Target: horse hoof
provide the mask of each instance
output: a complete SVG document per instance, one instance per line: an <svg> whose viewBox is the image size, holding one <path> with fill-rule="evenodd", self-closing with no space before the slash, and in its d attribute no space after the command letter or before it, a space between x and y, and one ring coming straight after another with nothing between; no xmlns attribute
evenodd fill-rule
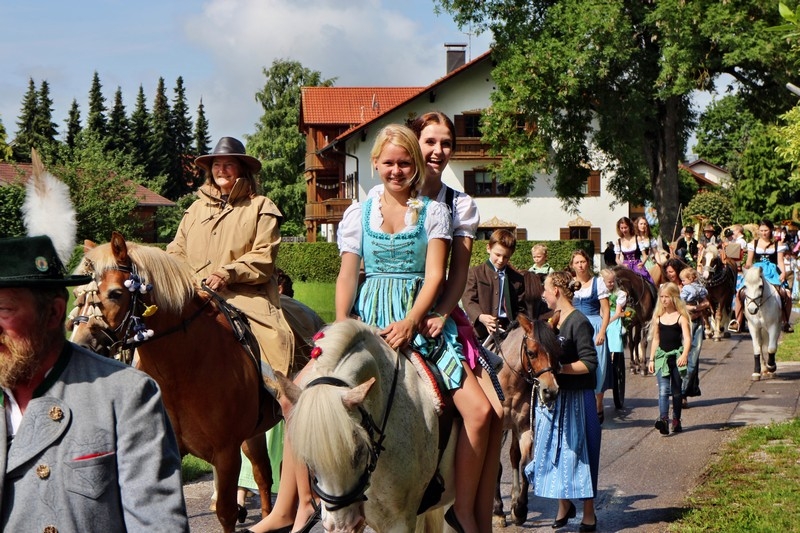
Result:
<svg viewBox="0 0 800 533"><path fill-rule="evenodd" d="M721 337L714 337L714 342L721 342Z"/></svg>
<svg viewBox="0 0 800 533"><path fill-rule="evenodd" d="M521 515L516 514L518 513L513 509L511 511L511 518L513 523L517 526L521 526L526 522L527 518L527 512Z"/></svg>
<svg viewBox="0 0 800 533"><path fill-rule="evenodd" d="M751 381L759 381L761 378L761 374L757 373L752 373L751 376Z"/></svg>
<svg viewBox="0 0 800 533"><path fill-rule="evenodd" d="M507 521L505 515L493 515L492 520L492 525L493 529L498 528L507 528Z"/></svg>
<svg viewBox="0 0 800 533"><path fill-rule="evenodd" d="M763 373L762 371L761 379L772 379L775 377L775 373L770 371L764 371Z"/></svg>

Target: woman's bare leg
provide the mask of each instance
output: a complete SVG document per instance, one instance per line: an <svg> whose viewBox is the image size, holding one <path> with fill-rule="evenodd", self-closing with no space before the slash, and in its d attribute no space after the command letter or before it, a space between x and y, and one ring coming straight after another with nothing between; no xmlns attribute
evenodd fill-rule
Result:
<svg viewBox="0 0 800 533"><path fill-rule="evenodd" d="M466 375L464 383L461 388L455 390L453 394L454 402L464 422L458 438L455 459L455 485L456 491L454 507L456 517L466 533L480 533L475 514L475 507L488 446L492 412L492 407L472 371L467 365L463 363ZM491 503L488 510L491 514Z"/></svg>
<svg viewBox="0 0 800 533"><path fill-rule="evenodd" d="M492 518L494 498L500 464L500 458L502 443L503 407L498 397L489 374L481 366L476 366L474 373L483 392L491 405L489 435L483 467L480 477L475 505L475 514L480 532L492 532Z"/></svg>

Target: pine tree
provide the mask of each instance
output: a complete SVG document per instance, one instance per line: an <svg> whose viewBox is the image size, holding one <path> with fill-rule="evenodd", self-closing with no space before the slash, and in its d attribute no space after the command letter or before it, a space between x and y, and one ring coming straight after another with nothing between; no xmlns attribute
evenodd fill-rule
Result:
<svg viewBox="0 0 800 533"><path fill-rule="evenodd" d="M141 84L137 96L135 108L130 118L130 143L129 148L135 164L143 167L148 170L148 174L152 167L150 163L150 140L151 134L149 113L147 107L145 95ZM150 174L149 177L155 177Z"/></svg>
<svg viewBox="0 0 800 533"><path fill-rule="evenodd" d="M171 115L163 78L159 78L152 111L150 117L150 134L149 138L150 148L149 154L150 158L148 171L149 177L167 176L168 180L161 194L170 199L175 200L180 196L179 189L175 187L170 175L171 165L171 155L173 147L173 139L171 129Z"/></svg>
<svg viewBox="0 0 800 533"><path fill-rule="evenodd" d="M79 106L76 100L74 98L66 122L67 126L66 135L66 144L70 154L73 152L77 144L79 135L82 129L80 123L80 115Z"/></svg>
<svg viewBox="0 0 800 533"><path fill-rule="evenodd" d="M174 144L171 156L171 163L170 181L176 198L182 196L191 191L195 181L191 169L191 164L194 159L192 152L192 122L188 114L188 106L186 102L185 89L183 82L183 78L178 76L174 90L175 95L171 113L172 132Z"/></svg>
<svg viewBox="0 0 800 533"><path fill-rule="evenodd" d="M128 149L130 142L130 125L126 113L123 101L121 88L119 86L115 94L114 105L109 116L108 129L108 141L107 150L117 150L124 151Z"/></svg>
<svg viewBox="0 0 800 533"><path fill-rule="evenodd" d="M193 152L196 156L207 154L212 150L210 146L211 140L208 131L209 125L205 115L204 106L201 98L197 111L197 118L195 124ZM203 174L201 170L192 163L188 166L194 188L202 184Z"/></svg>
<svg viewBox="0 0 800 533"><path fill-rule="evenodd" d="M208 154L211 149L211 139L209 133L209 124L205 115L204 106L201 98L197 113L197 118L195 124L194 143L194 154L201 155Z"/></svg>
<svg viewBox="0 0 800 533"><path fill-rule="evenodd" d="M38 95L37 108L34 127L37 140L37 148L42 152L50 154L54 153L58 145L57 136L58 135L57 124L52 121L53 102L50 96L50 91L48 82L44 79L41 83Z"/></svg>
<svg viewBox="0 0 800 533"><path fill-rule="evenodd" d="M87 120L86 131L96 133L99 138L104 138L107 132L107 120L105 114L106 110L105 105L105 98L102 93L102 86L100 82L98 73L95 70L89 95L89 108Z"/></svg>
<svg viewBox="0 0 800 533"><path fill-rule="evenodd" d="M31 162L31 148L35 146L36 142L36 137L35 132L38 103L38 96L33 78L29 78L29 84L28 89L23 98L22 108L17 123L17 134L13 146L13 156L15 161L20 162Z"/></svg>

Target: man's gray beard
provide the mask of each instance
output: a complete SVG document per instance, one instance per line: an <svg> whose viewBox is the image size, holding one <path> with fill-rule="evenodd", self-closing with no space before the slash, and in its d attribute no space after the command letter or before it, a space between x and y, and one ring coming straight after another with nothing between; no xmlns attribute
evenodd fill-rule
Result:
<svg viewBox="0 0 800 533"><path fill-rule="evenodd" d="M0 356L0 386L7 389L15 389L17 385L29 382L40 368L45 345L44 336L39 336L21 341L11 339L3 333L0 337L0 341L9 350L9 354Z"/></svg>

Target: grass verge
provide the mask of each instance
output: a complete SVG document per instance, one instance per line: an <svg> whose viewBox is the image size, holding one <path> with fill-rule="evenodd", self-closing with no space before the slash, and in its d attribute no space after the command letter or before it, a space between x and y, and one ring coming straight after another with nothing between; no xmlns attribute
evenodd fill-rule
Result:
<svg viewBox="0 0 800 533"><path fill-rule="evenodd" d="M183 457L181 470L182 474L182 479L184 483L191 482L211 472L212 470L211 465L203 460L189 454Z"/></svg>
<svg viewBox="0 0 800 533"><path fill-rule="evenodd" d="M776 353L776 360L785 362L794 361L800 361L800 334L796 331L792 333L782 333L779 342L778 349Z"/></svg>
<svg viewBox="0 0 800 533"><path fill-rule="evenodd" d="M675 532L771 532L800 531L800 524L797 519L800 508L800 418L788 422L761 427L753 427L742 430L736 439L725 445L718 461L708 467L701 483L693 492L689 500L689 508L679 521L673 524L668 531Z"/></svg>
<svg viewBox="0 0 800 533"><path fill-rule="evenodd" d="M309 306L319 314L326 323L332 323L335 319L335 304L334 300L335 288L335 283L305 282L297 282L293 284L294 292L294 298Z"/></svg>

